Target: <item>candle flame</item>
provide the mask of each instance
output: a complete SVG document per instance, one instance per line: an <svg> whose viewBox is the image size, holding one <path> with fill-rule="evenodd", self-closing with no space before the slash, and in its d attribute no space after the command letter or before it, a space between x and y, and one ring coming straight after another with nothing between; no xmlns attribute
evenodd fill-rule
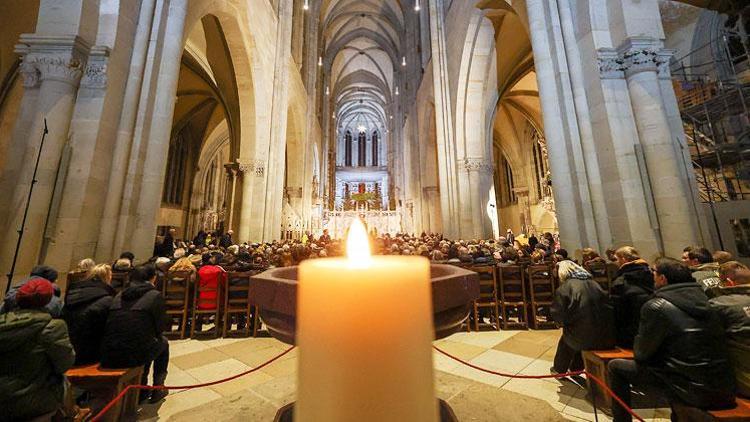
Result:
<svg viewBox="0 0 750 422"><path fill-rule="evenodd" d="M347 248L347 256L350 261L357 263L365 263L371 259L370 247L366 230L360 219L354 220L349 229L346 248Z"/></svg>

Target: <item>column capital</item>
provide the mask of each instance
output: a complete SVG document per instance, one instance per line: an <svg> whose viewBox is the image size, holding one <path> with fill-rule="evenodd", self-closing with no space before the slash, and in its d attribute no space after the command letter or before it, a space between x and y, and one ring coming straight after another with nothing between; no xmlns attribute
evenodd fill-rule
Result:
<svg viewBox="0 0 750 422"><path fill-rule="evenodd" d="M624 79L625 73L624 60L621 58L619 53L615 49L604 48L597 50L598 56L598 62L601 79Z"/></svg>
<svg viewBox="0 0 750 422"><path fill-rule="evenodd" d="M103 46L94 46L90 51L86 66L83 72L83 77L81 81L81 86L83 87L97 89L102 89L106 88L108 79L107 71L107 67L110 51L109 47Z"/></svg>
<svg viewBox="0 0 750 422"><path fill-rule="evenodd" d="M643 72L652 71L657 71L658 57L659 51L663 50L663 43L659 40L648 37L630 37L617 49L623 61L624 70L627 77Z"/></svg>
<svg viewBox="0 0 750 422"><path fill-rule="evenodd" d="M24 78L24 84L30 87L36 86L40 81L49 80L56 80L77 86L83 74L85 62L91 48L81 37L74 35L52 35L22 34L19 39L19 43L15 47L15 52L22 56L22 70Z"/></svg>
<svg viewBox="0 0 750 422"><path fill-rule="evenodd" d="M473 171L492 174L494 171L494 167L491 161L487 160L483 158L465 158L458 163L462 169L470 172Z"/></svg>
<svg viewBox="0 0 750 422"><path fill-rule="evenodd" d="M236 163L238 167L238 171L241 173L250 174L254 172L256 177L263 177L265 170L265 160L259 159L237 159Z"/></svg>

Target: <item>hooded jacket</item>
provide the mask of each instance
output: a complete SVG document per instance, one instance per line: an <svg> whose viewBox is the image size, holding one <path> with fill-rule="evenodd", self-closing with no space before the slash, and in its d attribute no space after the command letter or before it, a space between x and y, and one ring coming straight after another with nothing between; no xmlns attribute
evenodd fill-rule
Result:
<svg viewBox="0 0 750 422"><path fill-rule="evenodd" d="M145 365L154 359L159 350L159 344L166 321L166 310L164 301L160 292L149 283L134 283L114 297L107 319L102 342L101 366L108 368L127 368Z"/></svg>
<svg viewBox="0 0 750 422"><path fill-rule="evenodd" d="M640 328L634 344L635 361L647 366L662 380L673 396L692 406L708 409L734 406L735 381L726 346L725 336L718 313L710 307L708 299L699 285L692 282L664 286L655 292L654 297L645 304L641 311Z"/></svg>
<svg viewBox="0 0 750 422"><path fill-rule="evenodd" d="M49 313L43 310L17 310L0 315L0 421L12 421L25 420L54 411L63 403L64 382L63 374L74 364L75 352L69 340L65 321L52 318Z"/></svg>
<svg viewBox="0 0 750 422"><path fill-rule="evenodd" d="M614 320L617 346L629 349L633 347L633 342L639 326L641 309L644 303L648 301L654 291L653 275L646 261L640 259L635 261L624 264L617 272L611 287L610 296L614 312Z"/></svg>
<svg viewBox="0 0 750 422"><path fill-rule="evenodd" d="M578 351L593 349L608 349L614 347L614 341L612 316L613 312L606 293L599 284L592 280L588 273L575 274L559 287L555 292L551 313L553 319L563 327L563 340L571 348Z"/></svg>
<svg viewBox="0 0 750 422"><path fill-rule="evenodd" d="M721 318L727 338L727 345L737 382L738 394L750 399L750 285L742 285L734 287L722 288L714 291L719 295L709 301L712 307L717 310Z"/></svg>
<svg viewBox="0 0 750 422"><path fill-rule="evenodd" d="M112 287L97 279L87 279L73 285L67 294L66 302L63 308L63 319L67 322L71 342L76 350L76 365L90 364L99 361L101 356L101 340L104 333L106 321L115 291Z"/></svg>

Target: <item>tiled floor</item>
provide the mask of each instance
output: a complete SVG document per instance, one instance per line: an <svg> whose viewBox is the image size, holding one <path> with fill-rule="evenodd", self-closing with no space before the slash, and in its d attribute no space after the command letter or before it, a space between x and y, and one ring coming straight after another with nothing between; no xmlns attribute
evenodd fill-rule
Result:
<svg viewBox="0 0 750 422"><path fill-rule="evenodd" d="M437 395L449 403L460 421L583 421L595 421L593 409L586 399L584 390L568 381L512 379L477 371L435 352L434 359ZM176 421L272 421L278 408L294 400L296 380L296 349L279 360L253 373L224 384L186 391L174 391L160 404L142 406L139 419L145 421L169 420ZM533 375L549 373L560 331L555 330L539 331L487 331L455 334L435 343L443 350L479 366L508 373ZM287 345L267 337L245 339L189 340L172 341L170 345L171 358L167 385L193 384L221 379L253 368L287 349ZM638 413L648 421L669 421L669 412L665 409L637 409ZM611 421L609 417L599 411L599 421Z"/></svg>

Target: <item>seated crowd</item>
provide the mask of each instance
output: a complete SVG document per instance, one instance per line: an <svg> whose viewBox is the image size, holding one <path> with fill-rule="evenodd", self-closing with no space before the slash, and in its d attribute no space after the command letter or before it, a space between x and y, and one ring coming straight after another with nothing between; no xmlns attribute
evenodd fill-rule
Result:
<svg viewBox="0 0 750 422"><path fill-rule="evenodd" d="M550 314L563 329L551 371L561 373L583 369L581 351L620 347L634 350L635 360L612 360L609 365L611 388L629 404L631 386L654 385L666 393L669 399L704 408L733 406L736 394L750 397L750 270L725 252L711 253L703 248L686 248L681 262L663 257L650 264L631 246L607 251L606 260L591 249L581 250L581 266L560 246L556 235L516 236L509 230L505 237L494 240L448 240L437 234L372 236L374 253L396 255L420 255L436 262L485 265L555 264L560 283ZM56 283L58 272L47 266L34 267L28 280L9 291L0 311L0 407L11 420L29 419L65 408L73 409L74 396L66 392L65 371L73 366L98 363L105 368L144 367L142 383L146 385L149 372L153 373L152 385L164 385L169 359L169 345L163 333L170 324L157 280L178 271L201 285L215 287L223 283L247 283L247 278L232 280L229 274L298 264L302 260L343 255L343 244L325 232L318 239L308 234L297 240L234 244L231 231L224 234L199 233L191 242L176 240L171 229L156 245L153 258L138 266L132 253L125 252L111 265L84 258L73 272L83 276L69 286L63 299ZM618 268L608 293L592 278L591 267L608 265ZM196 305L200 310L216 308L216 290L199 294ZM141 399L156 403L167 395L166 390L142 390ZM112 286L117 272L129 272L127 286ZM615 421L630 421L630 415L617 405L613 410Z"/></svg>

